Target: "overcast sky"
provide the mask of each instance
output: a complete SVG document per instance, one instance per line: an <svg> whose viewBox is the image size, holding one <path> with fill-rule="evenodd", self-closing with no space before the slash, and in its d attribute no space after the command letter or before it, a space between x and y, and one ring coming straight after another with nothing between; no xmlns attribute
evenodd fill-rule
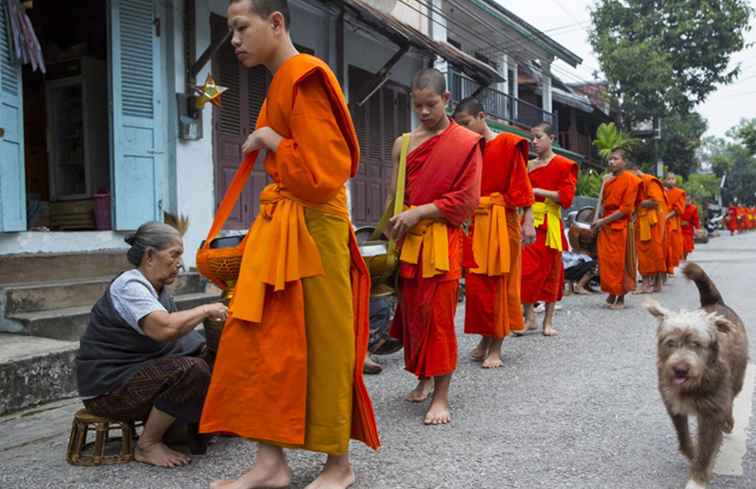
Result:
<svg viewBox="0 0 756 489"><path fill-rule="evenodd" d="M583 58L583 63L575 69L562 62L556 63L553 68L554 74L566 82L577 82L581 80L592 80L594 71L598 70L599 64L588 42L588 30L590 26L589 6L593 4L593 0L496 0L501 4ZM729 85L721 87L710 95L707 101L696 109L709 121L709 134L721 136L742 118L756 118L756 45L733 55L732 66L741 61L743 72L739 79ZM752 19L753 30L747 33L748 41L756 44L756 19ZM752 6L756 7L756 0L751 0Z"/></svg>

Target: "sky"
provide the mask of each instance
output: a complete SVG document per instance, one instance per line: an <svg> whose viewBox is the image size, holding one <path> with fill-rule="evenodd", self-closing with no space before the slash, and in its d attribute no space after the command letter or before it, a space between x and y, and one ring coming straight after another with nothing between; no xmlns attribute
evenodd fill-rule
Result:
<svg viewBox="0 0 756 489"><path fill-rule="evenodd" d="M568 83L593 80L594 71L600 71L598 61L588 41L588 30L590 26L589 8L595 1L589 0L496 0L502 5L581 57L584 62L575 69L560 60L552 65L553 74ZM728 85L719 87L717 91L710 94L707 100L696 108L709 122L708 135L724 136L727 130L738 123L741 118L756 118L756 18L751 19L752 30L747 33L747 41L755 45L732 56L731 66L735 66L740 61L742 65L742 74L736 81ZM751 0L752 7L756 8L756 0Z"/></svg>

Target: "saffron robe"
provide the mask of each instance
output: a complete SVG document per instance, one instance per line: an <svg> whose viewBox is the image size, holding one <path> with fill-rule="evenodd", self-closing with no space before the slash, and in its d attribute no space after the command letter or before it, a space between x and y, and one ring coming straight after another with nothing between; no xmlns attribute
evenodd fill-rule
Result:
<svg viewBox="0 0 756 489"><path fill-rule="evenodd" d="M684 250L684 255L686 256L694 250L695 246L695 231L701 227L699 218L699 214L697 206L693 204L687 204L681 218L681 222Z"/></svg>
<svg viewBox="0 0 756 489"><path fill-rule="evenodd" d="M658 273L665 273L667 269L665 254L665 244L666 224L665 217L668 211L666 195L663 185L659 179L649 174L640 173L641 183L638 191L639 195L636 226L635 230L636 246L638 261L638 268L641 275L648 276ZM645 208L640 206L640 201L653 200L656 204L657 208Z"/></svg>
<svg viewBox="0 0 756 489"><path fill-rule="evenodd" d="M667 189L667 193L670 211L674 210L677 213L667 221L667 229L669 237L667 244L667 272L672 273L682 260L683 256L683 240L680 222L685 206L685 191L676 187Z"/></svg>
<svg viewBox="0 0 756 489"><path fill-rule="evenodd" d="M230 433L262 442L340 455L347 452L350 436L376 449L380 445L373 410L362 377L368 337L369 273L359 253L346 208L345 181L355 174L359 160L359 144L339 84L325 62L308 55L296 55L285 62L275 74L256 126L270 127L284 138L275 152L269 152L264 165L273 182L261 194L261 211L248 235L235 295L223 333L201 421L201 431ZM255 163L248 157L244 164Z"/></svg>
<svg viewBox="0 0 756 489"><path fill-rule="evenodd" d="M547 231L551 216L547 214L542 224L536 228L536 242L522 248L522 273L521 296L523 304L531 304L541 301L552 303L561 300L564 290L564 268L562 260L562 252L547 245ZM532 187L558 192L560 199L559 206L563 209L569 209L575 196L578 166L575 162L560 155L555 155L548 164L529 171L528 175ZM560 233L563 251L570 248L564 235L563 220L559 218ZM544 197L534 196L535 202L545 202Z"/></svg>
<svg viewBox="0 0 756 489"><path fill-rule="evenodd" d="M399 300L390 335L403 341L405 369L420 378L426 378L451 374L457 366L457 344L454 320L457 303L458 285L462 270L464 235L461 225L471 217L479 201L482 158L480 136L450 120L450 126L442 133L424 142L410 152L407 158L405 202L410 206L418 206L434 202L445 218L435 222L422 222L410 231L401 244ZM417 253L412 261L406 257L411 246ZM418 239L422 244L417 249L415 243ZM443 243L445 237L448 244Z"/></svg>
<svg viewBox="0 0 756 489"><path fill-rule="evenodd" d="M738 225L737 208L730 206L727 211L726 224L727 229L733 234L737 231Z"/></svg>
<svg viewBox="0 0 756 489"><path fill-rule="evenodd" d="M524 329L523 313L521 299L521 237L520 220L517 209L531 206L534 200L532 189L527 174L527 163L529 144L525 138L509 133L503 133L485 144L481 180L481 202L476 210L471 231L471 246L473 253L474 263L465 264L467 268L465 287L466 303L464 329L465 333L501 338Z"/></svg>
<svg viewBox="0 0 756 489"><path fill-rule="evenodd" d="M635 239L634 233L629 235L628 229L636 204L640 179L628 171L624 171L618 175L604 183L602 206L602 219L618 211L625 213L623 217L601 227L598 234L597 243L601 289L612 295L623 295L635 289L636 283L636 275L629 270L628 263L631 241Z"/></svg>

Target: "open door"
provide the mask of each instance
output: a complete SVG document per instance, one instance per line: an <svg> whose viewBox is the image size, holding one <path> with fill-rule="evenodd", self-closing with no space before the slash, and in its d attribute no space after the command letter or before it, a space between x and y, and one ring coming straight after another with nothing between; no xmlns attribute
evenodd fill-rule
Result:
<svg viewBox="0 0 756 489"><path fill-rule="evenodd" d="M22 86L21 66L11 56L11 46L5 0L0 0L0 232L26 231L26 186L25 182Z"/></svg>
<svg viewBox="0 0 756 489"><path fill-rule="evenodd" d="M109 35L111 47L110 82L111 164L114 226L115 230L133 230L147 221L160 220L160 177L165 158L165 150L161 77L162 73L159 28L156 0L109 0Z"/></svg>

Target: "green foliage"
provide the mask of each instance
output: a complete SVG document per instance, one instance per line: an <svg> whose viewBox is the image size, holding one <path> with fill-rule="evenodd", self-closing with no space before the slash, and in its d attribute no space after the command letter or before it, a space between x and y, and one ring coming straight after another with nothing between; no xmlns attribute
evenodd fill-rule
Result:
<svg viewBox="0 0 756 489"><path fill-rule="evenodd" d="M747 123L742 123L728 131L728 138L722 138L710 137L705 139L704 147L701 153L702 162L712 170L718 179L726 175L725 185L722 194L724 203L728 204L736 199L743 205L756 205L756 154L744 143L748 141L748 129L744 137L741 131L743 127L750 127Z"/></svg>
<svg viewBox="0 0 756 489"><path fill-rule="evenodd" d="M601 186L601 175L592 169L587 170L589 171L581 171L577 179L576 192L577 195L597 198L599 194Z"/></svg>
<svg viewBox="0 0 756 489"><path fill-rule="evenodd" d="M730 130L728 134L731 138L737 140L754 155L756 155L756 118L748 120L744 119L735 127Z"/></svg>
<svg viewBox="0 0 756 489"><path fill-rule="evenodd" d="M593 142L597 149L602 160L608 160L612 150L617 147L622 148L629 152L637 145L638 140L631 137L619 130L613 122L608 123L603 123L599 125L596 132L596 136Z"/></svg>
<svg viewBox="0 0 756 489"><path fill-rule="evenodd" d="M684 188L693 201L697 203L714 200L719 192L719 179L716 175L708 174L695 173L688 176L688 180L683 185Z"/></svg>
<svg viewBox="0 0 756 489"><path fill-rule="evenodd" d="M633 155L641 161L655 161L659 159L664 162L668 170L685 177L696 170L700 164L697 154L703 142L702 137L707 128L707 124L701 115L695 112L681 114L670 114L662 120L661 141L647 141L639 145Z"/></svg>

